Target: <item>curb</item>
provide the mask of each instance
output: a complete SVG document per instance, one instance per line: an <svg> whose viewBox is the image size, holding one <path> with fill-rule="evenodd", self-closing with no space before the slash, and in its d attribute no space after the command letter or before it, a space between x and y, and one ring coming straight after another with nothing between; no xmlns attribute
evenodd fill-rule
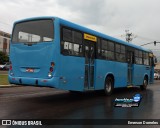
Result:
<svg viewBox="0 0 160 128"><path fill-rule="evenodd" d="M17 85L0 85L0 88L4 88L15 87L20 87Z"/></svg>

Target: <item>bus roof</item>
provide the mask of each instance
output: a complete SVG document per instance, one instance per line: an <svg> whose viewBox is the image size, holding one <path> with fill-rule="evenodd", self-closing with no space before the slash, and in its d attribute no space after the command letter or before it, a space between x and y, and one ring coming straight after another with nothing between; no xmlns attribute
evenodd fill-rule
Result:
<svg viewBox="0 0 160 128"><path fill-rule="evenodd" d="M91 29L87 28L71 22L69 21L63 20L65 19L57 18L59 19L61 24L72 27L79 30L87 33L92 34L99 37L110 40L116 42L123 44L128 46L133 47L137 49L142 50L147 52L151 52L153 51L144 48L140 46L135 45L131 43L129 43L125 41L123 41L119 39L117 39L108 35L101 33Z"/></svg>
<svg viewBox="0 0 160 128"><path fill-rule="evenodd" d="M152 52L152 51L147 49L140 46L135 45L131 43L129 43L125 41L123 41L119 39L117 39L108 35L104 34L88 28L82 26L69 21L63 19L58 17L52 17L48 16L50 17L37 17L29 18L21 20L18 21L13 24L15 24L21 22L39 19L53 19L58 20L60 24L70 27L74 29L78 29L79 30L87 33L90 34L106 39L119 43L132 47L134 47L134 48L148 52Z"/></svg>

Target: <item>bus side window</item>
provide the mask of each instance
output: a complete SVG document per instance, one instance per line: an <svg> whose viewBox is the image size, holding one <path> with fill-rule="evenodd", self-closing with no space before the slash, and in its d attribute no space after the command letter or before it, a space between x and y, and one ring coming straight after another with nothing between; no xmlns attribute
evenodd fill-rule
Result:
<svg viewBox="0 0 160 128"><path fill-rule="evenodd" d="M82 43L82 34L79 32L75 31L65 28L62 29L62 34L61 49L61 53L65 55L76 56L83 56Z"/></svg>
<svg viewBox="0 0 160 128"><path fill-rule="evenodd" d="M64 53L62 54L69 55L71 53L70 48L71 50L70 45L70 43L68 42L63 42L62 46L63 48L62 52Z"/></svg>
<svg viewBox="0 0 160 128"><path fill-rule="evenodd" d="M115 47L116 60L118 61L125 62L126 61L125 50L125 46L118 44L116 44Z"/></svg>
<svg viewBox="0 0 160 128"><path fill-rule="evenodd" d="M101 40L101 58L103 59L107 59L108 54L107 53L108 45L107 47L108 43L106 40Z"/></svg>
<svg viewBox="0 0 160 128"><path fill-rule="evenodd" d="M138 64L143 64L142 61L142 51L136 50L135 51L135 63Z"/></svg>
<svg viewBox="0 0 160 128"><path fill-rule="evenodd" d="M63 35L62 37L64 42L65 41L71 42L72 40L72 31L68 29L64 28L63 29L63 34L62 32Z"/></svg>
<svg viewBox="0 0 160 128"><path fill-rule="evenodd" d="M143 53L143 59L144 65L149 65L150 62L148 53L144 52Z"/></svg>
<svg viewBox="0 0 160 128"><path fill-rule="evenodd" d="M101 46L101 42L100 38L97 38L96 53L96 58L101 59L102 57L101 58L102 54Z"/></svg>

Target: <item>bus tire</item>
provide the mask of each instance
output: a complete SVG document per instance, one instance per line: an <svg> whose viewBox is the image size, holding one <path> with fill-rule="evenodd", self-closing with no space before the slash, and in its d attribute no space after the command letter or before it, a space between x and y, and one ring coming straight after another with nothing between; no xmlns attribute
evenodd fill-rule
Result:
<svg viewBox="0 0 160 128"><path fill-rule="evenodd" d="M140 86L141 90L146 90L148 85L148 80L146 76L145 76L143 81L143 85Z"/></svg>
<svg viewBox="0 0 160 128"><path fill-rule="evenodd" d="M112 94L114 88L113 84L113 81L112 76L111 78L110 76L106 78L105 83L104 89L105 95L109 96L110 95Z"/></svg>

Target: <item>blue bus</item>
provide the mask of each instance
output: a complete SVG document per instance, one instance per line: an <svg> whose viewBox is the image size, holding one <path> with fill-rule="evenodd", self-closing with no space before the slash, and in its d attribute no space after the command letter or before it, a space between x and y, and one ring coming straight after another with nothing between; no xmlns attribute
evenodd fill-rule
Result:
<svg viewBox="0 0 160 128"><path fill-rule="evenodd" d="M102 90L108 95L109 95L113 92L114 88L126 87L131 86L138 86L144 90L147 88L147 85L153 83L154 77L154 62L153 55L152 51L143 48L135 45L109 36L84 27L65 20L57 17L40 17L36 18L31 18L19 21L14 23L11 42L10 47L10 60L9 81L11 84L26 85L44 87L51 87L64 90L75 91Z"/></svg>

